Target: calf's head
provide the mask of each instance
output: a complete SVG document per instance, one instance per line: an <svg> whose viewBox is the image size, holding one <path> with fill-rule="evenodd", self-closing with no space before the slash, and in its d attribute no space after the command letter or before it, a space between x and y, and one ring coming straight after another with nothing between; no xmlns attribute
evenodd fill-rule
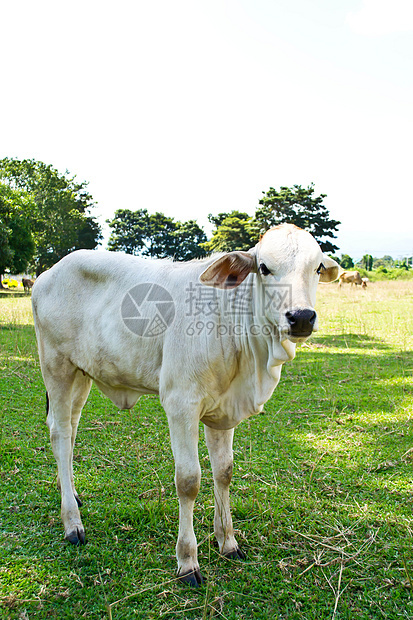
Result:
<svg viewBox="0 0 413 620"><path fill-rule="evenodd" d="M255 312L272 325L276 326L282 340L288 339L293 342L304 342L317 328L317 315L314 308L318 282L330 282L338 278L339 270L338 264L322 252L320 247L311 234L291 224L284 224L268 230L258 244L247 252L230 252L219 257L201 274L200 280L203 284L224 289L231 289L240 285L250 273L255 273L256 299Z"/></svg>

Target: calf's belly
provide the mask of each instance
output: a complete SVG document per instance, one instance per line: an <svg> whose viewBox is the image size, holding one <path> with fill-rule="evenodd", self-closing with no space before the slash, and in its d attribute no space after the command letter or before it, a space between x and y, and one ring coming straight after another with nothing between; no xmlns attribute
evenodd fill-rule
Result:
<svg viewBox="0 0 413 620"><path fill-rule="evenodd" d="M111 387L95 379L94 382L101 391L120 409L131 409L136 403L139 398L144 394L151 393L156 393L150 390L137 390L124 387Z"/></svg>

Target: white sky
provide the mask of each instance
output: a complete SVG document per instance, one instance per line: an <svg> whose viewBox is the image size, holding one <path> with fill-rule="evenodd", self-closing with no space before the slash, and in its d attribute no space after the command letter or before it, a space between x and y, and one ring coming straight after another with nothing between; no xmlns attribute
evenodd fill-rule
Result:
<svg viewBox="0 0 413 620"><path fill-rule="evenodd" d="M262 192L273 186L315 183L316 193L326 193L331 216L342 221L338 241L340 252L359 258L365 253L398 256L413 252L413 200L409 190L412 173L413 118L413 3L409 0L163 0L71 0L14 0L0 5L1 35L0 157L33 157L90 182L89 189L98 204L101 224L119 208L158 210L178 219L196 219L205 227L208 213L239 209L253 214Z"/></svg>

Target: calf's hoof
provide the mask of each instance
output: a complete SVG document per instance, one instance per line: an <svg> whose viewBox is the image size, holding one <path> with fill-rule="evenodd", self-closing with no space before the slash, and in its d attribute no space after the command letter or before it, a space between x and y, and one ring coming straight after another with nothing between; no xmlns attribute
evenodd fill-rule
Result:
<svg viewBox="0 0 413 620"><path fill-rule="evenodd" d="M199 569L192 571L183 574L177 575L180 582L190 585L192 587L199 587L204 584L204 579Z"/></svg>
<svg viewBox="0 0 413 620"><path fill-rule="evenodd" d="M235 560L241 559L242 560L246 559L246 554L242 551L240 547L237 547L237 548L230 551L222 555L225 557L225 558Z"/></svg>
<svg viewBox="0 0 413 620"><path fill-rule="evenodd" d="M76 528L69 533L65 537L70 543L76 546L87 544L86 543L85 533L83 529Z"/></svg>

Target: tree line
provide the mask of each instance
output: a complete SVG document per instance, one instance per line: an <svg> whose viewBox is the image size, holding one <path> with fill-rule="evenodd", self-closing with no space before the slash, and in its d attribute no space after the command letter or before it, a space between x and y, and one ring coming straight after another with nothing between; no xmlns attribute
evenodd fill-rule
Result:
<svg viewBox="0 0 413 620"><path fill-rule="evenodd" d="M62 175L52 166L33 159L2 158L0 162L0 279L5 272L22 273L28 270L37 275L49 268L64 256L77 249L95 249L103 239L101 227L95 215L96 204L87 188L88 182L80 182L67 171ZM132 210L123 208L116 210L112 219L107 221L111 230L107 250L122 251L133 255L184 260L204 257L212 252L246 250L256 244L262 234L271 227L288 221L312 233L326 253L340 249L333 242L340 222L331 218L323 202L326 194L315 195L314 184L307 187L300 186L272 188L263 193L254 215L235 210L208 215L213 228L210 240L201 226L193 219L181 222L160 212L150 214L146 208Z"/></svg>
<svg viewBox="0 0 413 620"><path fill-rule="evenodd" d="M374 257L369 254L364 255L361 260L355 262L351 256L347 254L342 254L340 258L336 256L332 256L345 270L358 269L363 269L367 271L379 270L385 273L387 270L396 269L401 269L410 270L413 264L413 257L407 257L400 259L394 259L391 255L386 255L380 258Z"/></svg>
<svg viewBox="0 0 413 620"><path fill-rule="evenodd" d="M324 252L333 252L339 248L329 240L335 238L335 233L340 222L331 219L323 201L326 195L315 196L314 185L304 188L295 184L292 188L282 187L278 191L271 187L260 200L254 216L237 210L216 214L209 214L208 218L213 227L211 239L208 240L202 228L193 220L182 223L159 213L149 215L146 209L134 211L123 209L116 210L113 220L107 220L111 231L108 250L121 250L127 253L146 256L169 257L180 260L203 257L213 252L223 252L237 250L247 250L256 244L262 234L271 227L286 222L292 223L310 232L317 240Z"/></svg>

